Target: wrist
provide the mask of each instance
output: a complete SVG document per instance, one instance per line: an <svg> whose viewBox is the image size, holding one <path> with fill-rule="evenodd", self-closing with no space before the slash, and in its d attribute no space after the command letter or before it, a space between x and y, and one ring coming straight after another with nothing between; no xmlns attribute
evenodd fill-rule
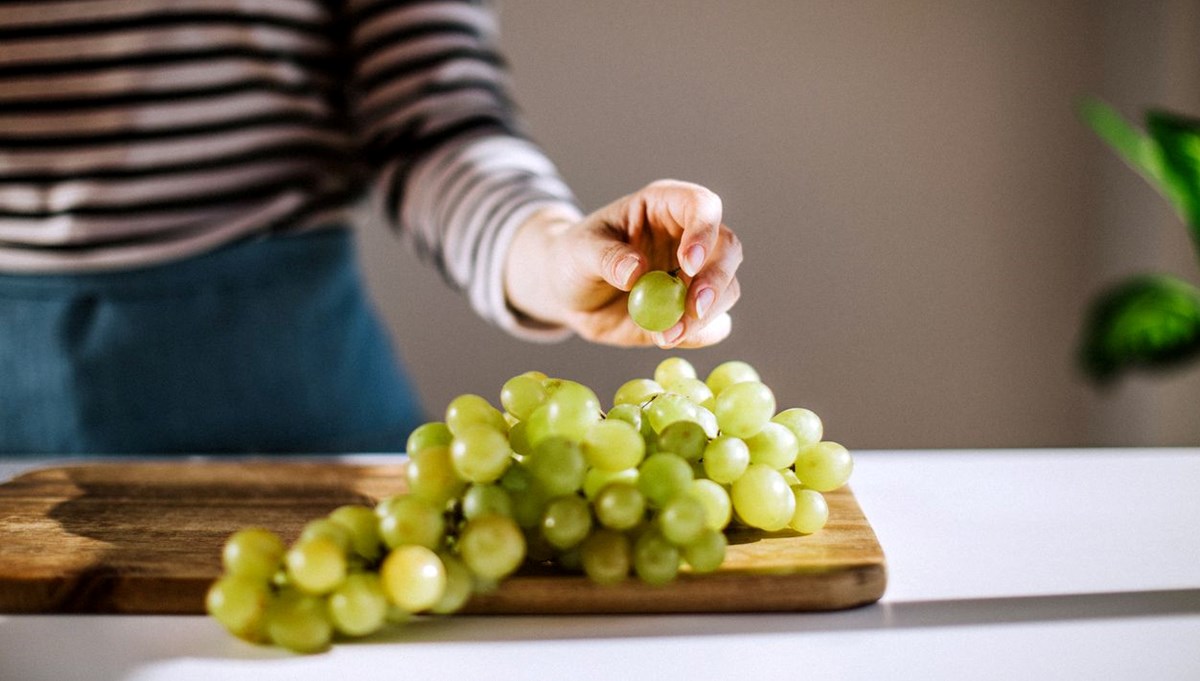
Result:
<svg viewBox="0 0 1200 681"><path fill-rule="evenodd" d="M513 312L544 325L564 326L567 318L567 309L560 293L561 283L554 279L555 265L562 257L559 247L565 234L581 219L578 213L565 206L548 206L535 212L517 228L509 247L505 262L504 281L506 299Z"/></svg>

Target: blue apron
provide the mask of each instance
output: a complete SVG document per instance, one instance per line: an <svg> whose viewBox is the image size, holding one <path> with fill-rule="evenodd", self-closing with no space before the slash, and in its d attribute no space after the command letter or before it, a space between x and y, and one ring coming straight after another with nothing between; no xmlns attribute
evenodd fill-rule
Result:
<svg viewBox="0 0 1200 681"><path fill-rule="evenodd" d="M0 275L0 452L31 454L215 453L402 451L407 434L423 420L419 405L364 291L349 230L334 229L306 234L247 240L198 257L171 264L121 272L74 275Z"/></svg>

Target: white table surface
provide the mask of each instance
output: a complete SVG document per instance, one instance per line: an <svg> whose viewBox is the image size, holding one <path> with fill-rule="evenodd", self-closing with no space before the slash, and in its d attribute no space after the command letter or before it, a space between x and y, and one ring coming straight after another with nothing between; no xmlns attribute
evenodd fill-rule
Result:
<svg viewBox="0 0 1200 681"><path fill-rule="evenodd" d="M205 617L77 616L0 616L0 681L139 679L416 679L557 680L694 679L956 679L1200 679L1200 449L892 451L858 452L852 486L887 555L890 585L876 605L838 613L686 616L454 617L417 623L316 656L297 656L239 642ZM0 459L0 480L47 461Z"/></svg>

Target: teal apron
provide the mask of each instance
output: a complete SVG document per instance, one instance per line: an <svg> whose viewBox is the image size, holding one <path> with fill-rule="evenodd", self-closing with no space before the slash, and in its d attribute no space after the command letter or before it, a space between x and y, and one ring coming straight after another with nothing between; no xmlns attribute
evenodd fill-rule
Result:
<svg viewBox="0 0 1200 681"><path fill-rule="evenodd" d="M349 230L333 229L308 234L247 240L189 260L137 270L83 275L0 275L0 454L228 453L402 451L407 434L423 420L419 405L364 291Z"/></svg>

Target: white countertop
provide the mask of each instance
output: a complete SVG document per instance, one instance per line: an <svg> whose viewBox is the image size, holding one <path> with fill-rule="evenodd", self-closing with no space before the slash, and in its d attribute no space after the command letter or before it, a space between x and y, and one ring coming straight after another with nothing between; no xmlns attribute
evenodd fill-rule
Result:
<svg viewBox="0 0 1200 681"><path fill-rule="evenodd" d="M0 681L141 679L465 679L507 680L735 679L770 674L781 679L1200 679L1200 449L858 451L851 485L887 556L890 585L880 603L837 613L685 616L452 617L396 628L364 642L338 644L328 653L304 657L239 642L205 617L77 616L0 616ZM48 461L0 459L0 479Z"/></svg>

